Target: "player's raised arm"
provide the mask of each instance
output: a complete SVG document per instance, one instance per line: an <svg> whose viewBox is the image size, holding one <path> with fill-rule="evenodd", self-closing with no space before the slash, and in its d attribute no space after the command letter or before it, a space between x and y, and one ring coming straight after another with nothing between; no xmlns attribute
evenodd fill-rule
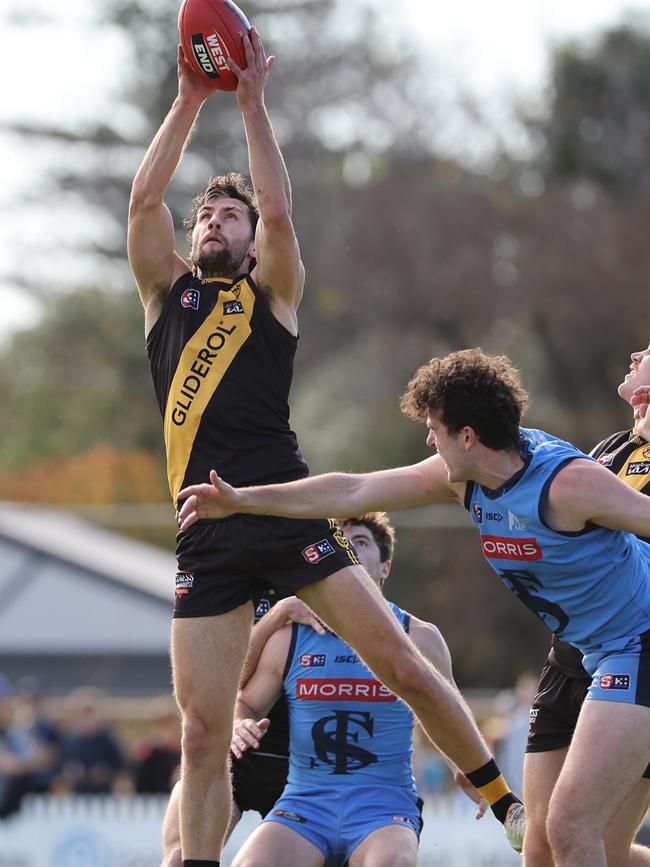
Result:
<svg viewBox="0 0 650 867"><path fill-rule="evenodd" d="M171 215L164 201L167 188L178 165L203 101L213 92L213 88L189 66L179 45L177 58L179 83L178 94L169 112L148 149L133 181L129 209L127 245L129 260L145 311L145 329L148 333L156 320L172 285L180 275L190 269L175 251L175 234Z"/></svg>
<svg viewBox="0 0 650 867"><path fill-rule="evenodd" d="M293 333L297 333L296 310L301 298L304 281L304 271L291 217L291 190L289 177L264 103L264 92L274 58L267 58L259 34L254 26L243 40L247 66L242 70L231 60L228 65L238 78L236 95L243 119L248 147L250 173L260 215L255 237L256 266L252 275L261 291L265 294L276 317Z"/></svg>
<svg viewBox="0 0 650 867"><path fill-rule="evenodd" d="M445 463L437 455L415 465L363 474L330 473L281 484L234 488L219 478L215 471L211 472L211 484L189 486L180 492L179 499L185 501L179 513L179 523L183 531L197 520L223 517L239 512L302 518L330 517L345 518L371 511L394 511L428 505L462 496L463 485L453 485L448 481Z"/></svg>

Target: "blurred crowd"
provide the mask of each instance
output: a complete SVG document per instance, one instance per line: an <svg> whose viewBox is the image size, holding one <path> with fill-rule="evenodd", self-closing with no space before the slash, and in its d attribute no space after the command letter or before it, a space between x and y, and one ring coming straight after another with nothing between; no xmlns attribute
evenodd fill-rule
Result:
<svg viewBox="0 0 650 867"><path fill-rule="evenodd" d="M180 729L179 718L170 696L149 700L145 733L126 736L112 718L110 698L94 687L80 687L61 700L56 700L56 714L52 710L53 702L45 700L39 683L33 678L23 678L13 685L0 673L0 819L17 812L25 794L51 792L56 794L165 793L170 791L177 777L180 758Z"/></svg>
<svg viewBox="0 0 650 867"><path fill-rule="evenodd" d="M30 793L77 794L162 794L170 792L178 776L180 757L180 720L171 696L142 700L139 721L117 720L114 700L95 687L79 687L60 700L45 699L38 680L26 677L13 684L0 672L0 820L19 810L23 796ZM514 689L501 692L492 698L478 715L479 724L515 791L521 792L521 779L528 722L528 711L537 681L531 673L524 673ZM414 741L414 770L419 790L423 797L455 792L451 772L439 754L419 732Z"/></svg>

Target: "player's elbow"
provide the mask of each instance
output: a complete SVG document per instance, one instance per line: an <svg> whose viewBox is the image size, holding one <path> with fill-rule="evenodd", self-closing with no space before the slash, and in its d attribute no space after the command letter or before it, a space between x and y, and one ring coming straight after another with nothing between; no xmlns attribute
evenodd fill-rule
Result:
<svg viewBox="0 0 650 867"><path fill-rule="evenodd" d="M293 234L293 227L290 204L283 198L274 198L260 204L260 212L262 221L265 229L274 233Z"/></svg>
<svg viewBox="0 0 650 867"><path fill-rule="evenodd" d="M134 182L131 191L129 203L129 220L131 221L141 215L159 209L163 203L162 197L153 194L145 188L144 184Z"/></svg>

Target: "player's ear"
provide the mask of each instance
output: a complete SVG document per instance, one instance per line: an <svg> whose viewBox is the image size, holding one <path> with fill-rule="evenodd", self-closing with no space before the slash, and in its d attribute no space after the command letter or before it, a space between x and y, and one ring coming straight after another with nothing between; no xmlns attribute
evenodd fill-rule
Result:
<svg viewBox="0 0 650 867"><path fill-rule="evenodd" d="M465 426L462 430L463 438L463 444L466 450L470 449L478 440L476 433L473 428L469 426Z"/></svg>

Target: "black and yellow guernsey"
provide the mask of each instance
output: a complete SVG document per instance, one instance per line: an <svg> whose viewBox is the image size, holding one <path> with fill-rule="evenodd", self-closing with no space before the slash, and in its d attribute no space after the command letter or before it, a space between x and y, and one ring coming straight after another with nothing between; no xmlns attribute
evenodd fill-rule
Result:
<svg viewBox="0 0 650 867"><path fill-rule="evenodd" d="M175 504L182 487L208 481L210 469L215 468L223 479L236 486L289 481L309 474L289 422L289 397L297 339L275 318L251 277L199 279L188 272L176 281L159 317L147 338L147 348L156 396L163 416L169 486Z"/></svg>
<svg viewBox="0 0 650 867"><path fill-rule="evenodd" d="M621 480L634 489L650 496L650 443L640 436L634 428L613 434L598 444L590 453L596 460L616 474ZM571 645L553 635L552 645L549 661L565 675L576 678L591 679L582 665L582 654ZM650 542L650 538L643 541Z"/></svg>

